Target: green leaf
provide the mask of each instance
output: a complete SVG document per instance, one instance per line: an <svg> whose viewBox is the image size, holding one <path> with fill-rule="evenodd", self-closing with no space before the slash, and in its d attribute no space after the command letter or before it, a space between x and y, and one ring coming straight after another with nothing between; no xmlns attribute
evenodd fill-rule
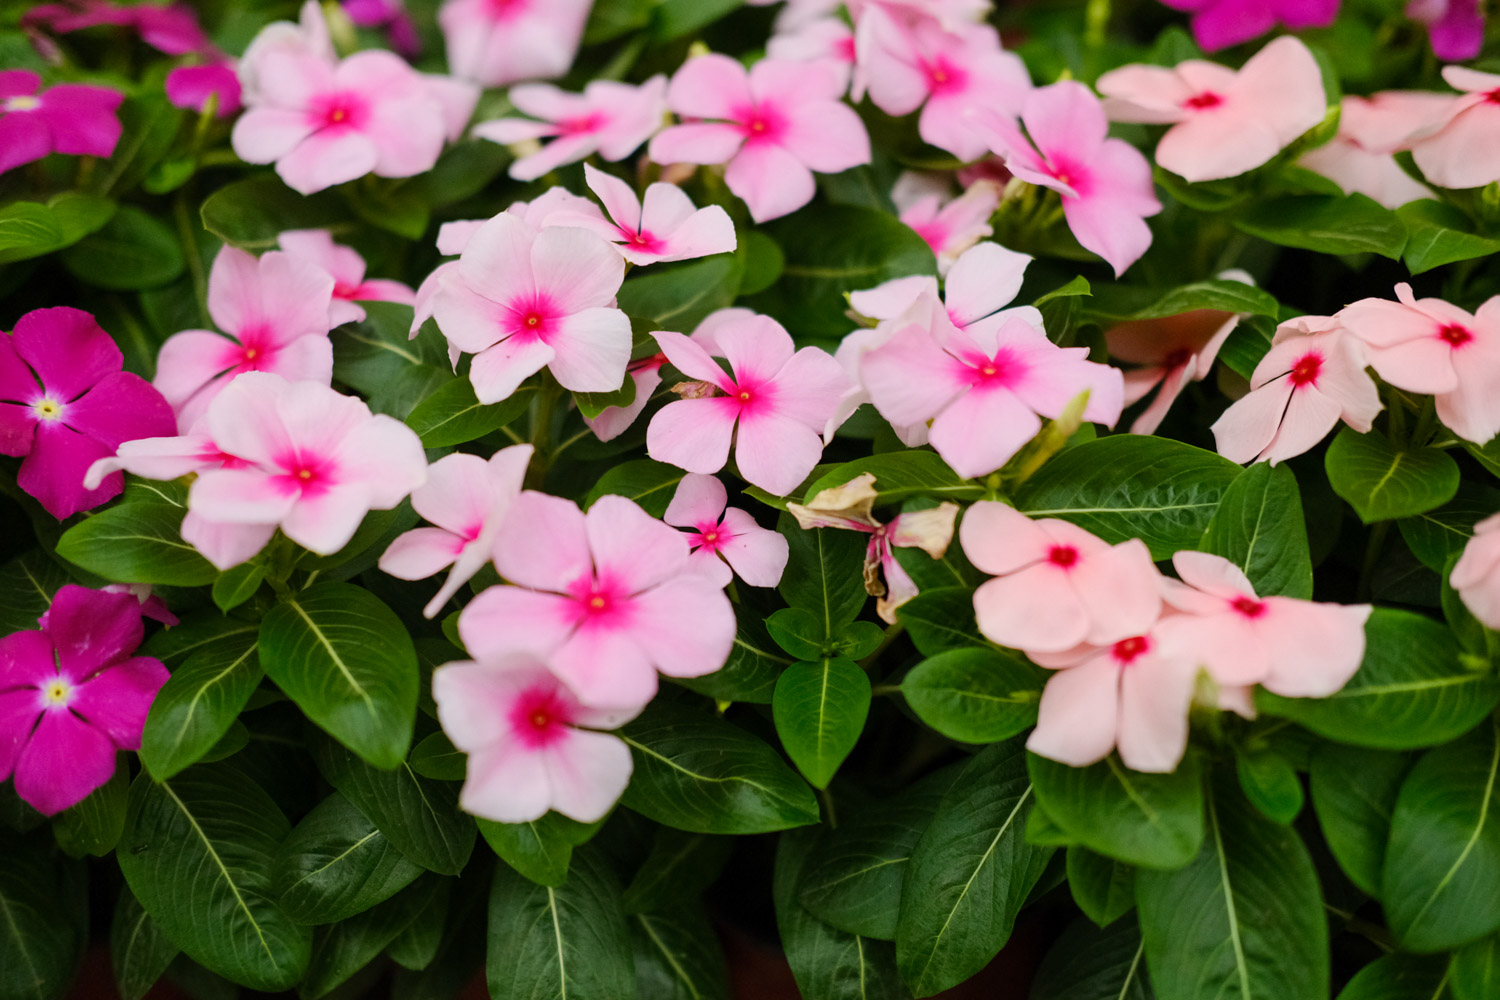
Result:
<svg viewBox="0 0 1500 1000"><path fill-rule="evenodd" d="M1228 486L1201 542L1202 550L1227 558L1243 569L1259 595L1311 599L1313 591L1313 572L1299 489L1291 469L1285 464L1274 467L1265 462L1250 466Z"/></svg>
<svg viewBox="0 0 1500 1000"><path fill-rule="evenodd" d="M789 559L778 588L788 605L811 612L820 623L825 635L834 635L840 627L854 620L863 608L867 597L863 575L866 536L858 532L831 528L801 529L789 514L783 514L778 523L778 529L789 541Z"/></svg>
<svg viewBox="0 0 1500 1000"><path fill-rule="evenodd" d="M1277 317L1279 306L1274 296L1262 289L1234 280L1215 279L1178 286L1161 294L1158 288L1111 285L1098 288L1084 310L1091 318L1113 322L1161 319L1199 310L1209 310Z"/></svg>
<svg viewBox="0 0 1500 1000"><path fill-rule="evenodd" d="M624 805L664 825L691 832L737 834L769 832L817 822L820 812L813 792L766 743L718 717L682 705L654 702L620 733L632 750L634 773L621 801Z"/></svg>
<svg viewBox="0 0 1500 1000"><path fill-rule="evenodd" d="M1397 522L1401 535L1418 559L1430 569L1442 574L1450 560L1459 555L1472 536L1475 523L1500 509L1500 490L1461 481L1453 500L1438 508Z"/></svg>
<svg viewBox="0 0 1500 1000"><path fill-rule="evenodd" d="M1015 507L1035 517L1059 517L1083 527L1111 544L1139 537L1149 546L1153 559L1164 560L1180 549L1195 547L1207 529L1223 495L1242 470L1233 463L1213 453L1166 438L1121 434L1078 445L1061 452L1014 492Z"/></svg>
<svg viewBox="0 0 1500 1000"><path fill-rule="evenodd" d="M319 927L315 934L311 958L305 977L298 987L299 995L306 1000L324 996L370 963L423 913L443 884L438 879L429 875L417 880L393 897L338 923Z"/></svg>
<svg viewBox="0 0 1500 1000"><path fill-rule="evenodd" d="M994 648L979 634L970 589L961 587L946 587L923 591L897 609L898 621L906 627L919 651L930 658L949 651L978 647Z"/></svg>
<svg viewBox="0 0 1500 1000"><path fill-rule="evenodd" d="M316 723L377 768L393 768L404 762L413 732L419 676L416 655L409 633L395 613L368 591L350 584L330 582L285 597L263 620L260 633L260 661L265 672Z"/></svg>
<svg viewBox="0 0 1500 1000"><path fill-rule="evenodd" d="M110 929L110 949L115 984L121 1000L141 1000L160 978L179 951L149 914L143 909L127 886L122 885L113 916Z"/></svg>
<svg viewBox="0 0 1500 1000"><path fill-rule="evenodd" d="M411 306L398 303L372 301L361 304L367 315L365 321L339 328L331 337L334 348L334 380L363 394L372 410L405 420L421 402L455 379L447 355L447 343L432 320L424 324L415 339L408 338L413 315Z"/></svg>
<svg viewBox="0 0 1500 1000"><path fill-rule="evenodd" d="M1278 324L1273 317L1253 316L1240 322L1225 341L1218 356L1223 365L1247 380L1252 377L1254 370L1269 350Z"/></svg>
<svg viewBox="0 0 1500 1000"><path fill-rule="evenodd" d="M1287 195L1259 201L1247 212L1234 220L1234 225L1242 231L1278 245L1337 255L1375 253L1394 260L1401 257L1407 238L1407 230L1395 213L1362 194L1344 196L1318 195Z"/></svg>
<svg viewBox="0 0 1500 1000"><path fill-rule="evenodd" d="M409 764L415 773L424 777L447 781L464 781L467 773L467 755L456 749L446 735L440 731L431 734L419 742L413 749L409 759Z"/></svg>
<svg viewBox="0 0 1500 1000"><path fill-rule="evenodd" d="M285 990L297 982L306 968L311 950L311 930L294 923L273 901L270 878L274 855L291 828L280 809L253 781L229 765L207 765L188 770L168 782L154 782L144 773L134 782L118 861L132 892L170 940L195 961L233 981L264 991Z"/></svg>
<svg viewBox="0 0 1500 1000"><path fill-rule="evenodd" d="M1217 782L1208 802L1207 834L1198 855L1185 866L1168 872L1143 869L1137 872L1137 901L1151 982L1161 1000L1204 1000L1231 996L1245 1000L1324 1000L1330 993L1328 930L1316 871L1305 846L1294 831L1263 818L1239 793L1235 784Z"/></svg>
<svg viewBox="0 0 1500 1000"><path fill-rule="evenodd" d="M1447 977L1446 963L1441 959L1389 953L1361 969L1338 995L1338 1000L1447 1000L1449 995L1445 988Z"/></svg>
<svg viewBox="0 0 1500 1000"><path fill-rule="evenodd" d="M717 671L695 678L673 678L674 683L719 701L771 704L776 683L782 670L792 662L783 656L771 640L759 613L748 610L742 605L737 611L737 632L729 658L724 666Z"/></svg>
<svg viewBox="0 0 1500 1000"><path fill-rule="evenodd" d="M93 175L95 188L102 192L124 193L141 183L170 150L185 116L182 110L172 105L165 96L161 77L156 77L154 88L148 84L141 88L144 92L133 95L123 102L118 113L123 132L111 155Z"/></svg>
<svg viewBox="0 0 1500 1000"><path fill-rule="evenodd" d="M712 922L701 906L688 905L669 912L637 913L628 919L636 974L636 996L656 1000L728 1000L731 995L726 961Z"/></svg>
<svg viewBox="0 0 1500 1000"><path fill-rule="evenodd" d="M439 448L462 444L478 439L507 425L528 410L534 390L532 386L523 386L506 399L494 404L482 404L477 400L471 383L466 379L454 379L441 385L412 409L406 418L407 425L418 434L425 448Z"/></svg>
<svg viewBox="0 0 1500 1000"><path fill-rule="evenodd" d="M903 979L917 997L930 996L956 985L983 968L1008 941L1015 918L1054 852L1028 843L1023 833L1034 796L1026 772L1026 753L1018 740L990 746L975 756L946 795L915 848L905 877L897 933L897 962Z"/></svg>
<svg viewBox="0 0 1500 1000"><path fill-rule="evenodd" d="M1403 781L1392 818L1390 838L1384 861L1381 898L1390 927L1406 950L1427 953L1456 948L1500 929L1500 908L1493 905L1500 896L1500 821L1494 801L1500 776L1500 734L1493 719L1465 737L1424 754Z"/></svg>
<svg viewBox="0 0 1500 1000"><path fill-rule="evenodd" d="M690 332L709 314L732 304L738 292L744 261L736 254L721 254L688 263L652 267L648 272L632 274L622 285L618 294L618 307L632 319L633 328L638 335L651 330ZM633 385L633 380L626 378L626 385Z"/></svg>
<svg viewBox="0 0 1500 1000"><path fill-rule="evenodd" d="M48 836L22 837L0 830L0 996L8 1000L57 1000L65 995L87 942L87 883L75 861L53 858Z"/></svg>
<svg viewBox="0 0 1500 1000"><path fill-rule="evenodd" d="M70 273L79 281L107 290L130 291L165 285L179 276L185 267L182 247L172 229L157 217L131 205L122 205L103 226L63 251L61 260Z"/></svg>
<svg viewBox="0 0 1500 1000"><path fill-rule="evenodd" d="M1431 447L1412 451L1396 449L1384 435L1377 432L1361 434L1346 426L1338 433L1325 455L1325 465L1330 485L1337 494L1351 504L1364 523L1414 516L1444 505L1455 496L1461 478L1457 464L1446 452Z"/></svg>
<svg viewBox="0 0 1500 1000"><path fill-rule="evenodd" d="M1043 672L1019 655L993 648L966 648L947 651L922 661L901 681L901 692L915 713L926 724L951 739L967 743L990 743L1007 739L1034 725L1044 677Z"/></svg>
<svg viewBox="0 0 1500 1000"><path fill-rule="evenodd" d="M145 583L188 587L210 584L218 577L218 570L181 538L180 525L186 510L169 504L141 502L120 505L95 514L64 532L57 544L57 554L88 571L120 583Z"/></svg>
<svg viewBox="0 0 1500 1000"><path fill-rule="evenodd" d="M833 639L833 650L849 659L858 660L874 654L887 639L887 631L875 623L867 621L855 621L843 627Z"/></svg>
<svg viewBox="0 0 1500 1000"><path fill-rule="evenodd" d="M626 918L620 905L620 886L609 866L591 850L578 851L565 882L556 887L538 885L503 866L495 870L490 899L487 974L491 997L542 997L564 1000L613 1000L634 995L635 973Z"/></svg>
<svg viewBox="0 0 1500 1000"><path fill-rule="evenodd" d="M1411 762L1408 754L1351 747L1326 742L1316 747L1311 757L1309 773L1313 806L1329 848L1345 874L1358 888L1372 896L1378 896L1390 824L1399 791Z"/></svg>
<svg viewBox="0 0 1500 1000"><path fill-rule="evenodd" d="M1173 773L1151 774L1128 770L1114 754L1089 767L1078 768L1030 754L1028 765L1040 809L1075 843L1117 860L1148 868L1178 868L1197 855L1204 835L1204 812L1201 774L1196 756L1186 756Z"/></svg>
<svg viewBox="0 0 1500 1000"><path fill-rule="evenodd" d="M320 228L329 229L336 239L352 229L347 204L333 192L324 192L305 197L290 189L274 174L267 173L226 184L214 192L202 203L201 216L204 229L231 245L255 253L275 249L280 232L293 229Z"/></svg>
<svg viewBox="0 0 1500 1000"><path fill-rule="evenodd" d="M637 385L634 379L628 376L623 376L623 381L619 388L606 392L584 392L576 391L572 393L573 400L581 415L588 419L594 419L607 409L618 407L626 407L634 402L637 390Z"/></svg>
<svg viewBox="0 0 1500 1000"><path fill-rule="evenodd" d="M37 629L39 617L47 611L57 590L69 582L66 572L41 549L32 549L0 565L0 635Z"/></svg>
<svg viewBox="0 0 1500 1000"><path fill-rule="evenodd" d="M653 517L659 518L663 516L682 479L687 473L683 469L646 459L639 459L612 466L597 480L585 499L584 506L589 508L603 495L620 495L634 501Z"/></svg>
<svg viewBox="0 0 1500 1000"><path fill-rule="evenodd" d="M1500 251L1500 240L1475 234L1467 217L1457 208L1439 201L1424 198L1399 207L1395 212L1408 229L1408 238L1402 258L1413 276L1449 263L1490 256Z"/></svg>
<svg viewBox="0 0 1500 1000"><path fill-rule="evenodd" d="M528 879L541 885L560 886L566 879L574 848L587 842L598 830L602 822L584 824L550 811L539 819L521 823L505 824L482 819L478 821L479 831L489 845L504 862Z"/></svg>
<svg viewBox="0 0 1500 1000"><path fill-rule="evenodd" d="M1289 825L1301 811L1304 801L1304 795L1301 782L1296 771L1284 757L1271 750L1243 751L1236 756L1236 766L1241 788L1246 797L1264 816L1282 825Z"/></svg>
<svg viewBox="0 0 1500 1000"><path fill-rule="evenodd" d="M1069 926L1048 952L1037 973L1029 1000L1155 1000L1147 980L1141 931L1134 921L1122 921L1102 930L1080 920Z"/></svg>
<svg viewBox="0 0 1500 1000"><path fill-rule="evenodd" d="M786 653L800 660L820 660L828 649L830 637L824 633L824 622L809 611L798 608L783 608L765 619L766 631Z"/></svg>
<svg viewBox="0 0 1500 1000"><path fill-rule="evenodd" d="M16 201L0 209L0 265L43 255L69 246L103 226L116 212L116 202L84 193L70 191L54 196L46 205L27 201Z"/></svg>
<svg viewBox="0 0 1500 1000"><path fill-rule="evenodd" d="M871 687L868 675L853 661L843 657L824 658L816 662L798 662L786 669L778 679L772 704L775 726L783 745L798 768L814 787L824 789L862 734L871 701Z"/></svg>
<svg viewBox="0 0 1500 1000"><path fill-rule="evenodd" d="M666 42L674 40L708 25L742 6L744 0L661 0L654 16L654 31L657 42Z"/></svg>
<svg viewBox="0 0 1500 1000"><path fill-rule="evenodd" d="M785 265L785 256L779 245L759 229L748 229L738 234L739 246L737 251L744 261L744 269L738 295L753 295L771 286L783 273Z"/></svg>
<svg viewBox="0 0 1500 1000"><path fill-rule="evenodd" d="M157 780L170 778L200 759L225 735L248 701L262 677L255 631L241 630L218 636L196 647L173 672L152 703L142 736L140 754L144 765Z"/></svg>
<svg viewBox="0 0 1500 1000"><path fill-rule="evenodd" d="M1470 670L1459 660L1458 649L1450 630L1423 616L1389 608L1376 608L1366 623L1366 649L1360 668L1342 689L1322 699L1292 699L1257 690L1256 707L1270 714L1292 719L1320 735L1352 745L1392 749L1407 749L1443 743L1469 731L1500 702L1500 681L1491 670Z"/></svg>
<svg viewBox="0 0 1500 1000"><path fill-rule="evenodd" d="M221 573L213 583L212 598L216 606L226 613L251 598L259 588L266 575L265 566L259 563L244 563Z"/></svg>
<svg viewBox="0 0 1500 1000"><path fill-rule="evenodd" d="M622 903L627 913L671 913L695 901L719 875L735 846L735 841L730 838L687 833L662 826L655 832L649 854L624 892Z"/></svg>
<svg viewBox="0 0 1500 1000"><path fill-rule="evenodd" d="M422 869L405 858L368 818L336 791L303 818L279 847L272 867L271 890L283 911L299 924L319 925L346 920L390 898L422 874Z"/></svg>
<svg viewBox="0 0 1500 1000"><path fill-rule="evenodd" d="M1500 995L1500 936L1492 935L1461 948L1453 956L1450 968L1451 986L1454 1000L1487 1000Z"/></svg>
<svg viewBox="0 0 1500 1000"><path fill-rule="evenodd" d="M81 801L53 818L53 831L59 845L68 854L75 857L90 855L103 858L113 852L123 831L129 785L128 768L119 763L109 780Z"/></svg>
<svg viewBox="0 0 1500 1000"><path fill-rule="evenodd" d="M1100 927L1108 926L1135 907L1135 879L1136 871L1134 867L1097 853L1078 844L1067 847L1066 862L1067 880L1074 900L1087 917Z"/></svg>
<svg viewBox="0 0 1500 1000"><path fill-rule="evenodd" d="M876 507L902 503L914 497L922 496L959 501L980 499L984 494L984 488L975 482L962 479L935 453L920 451L902 451L878 454L839 465L822 475L805 490L804 498L808 500L823 490L843 485L866 473L875 475Z"/></svg>
<svg viewBox="0 0 1500 1000"><path fill-rule="evenodd" d="M427 968L437 956L444 943L446 929L451 937L458 929L445 927L452 893L452 884L442 879L425 908L418 913L415 920L392 941L387 951L392 960L405 969L420 970Z"/></svg>

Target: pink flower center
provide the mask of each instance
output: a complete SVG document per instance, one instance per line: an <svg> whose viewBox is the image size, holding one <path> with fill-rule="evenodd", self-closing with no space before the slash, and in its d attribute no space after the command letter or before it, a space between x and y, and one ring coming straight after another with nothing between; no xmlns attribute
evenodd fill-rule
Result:
<svg viewBox="0 0 1500 1000"><path fill-rule="evenodd" d="M616 628L625 626L632 604L629 593L611 580L595 578L591 572L578 578L568 589L575 603L574 621L577 626Z"/></svg>
<svg viewBox="0 0 1500 1000"><path fill-rule="evenodd" d="M856 47L854 38L852 34L841 38L835 43L833 53L839 58L849 63L854 63L856 59Z"/></svg>
<svg viewBox="0 0 1500 1000"><path fill-rule="evenodd" d="M1230 604L1234 611L1248 618L1255 619L1265 612L1265 603L1242 595L1235 598Z"/></svg>
<svg viewBox="0 0 1500 1000"><path fill-rule="evenodd" d="M1473 334L1463 326L1456 324L1449 324L1442 327L1438 332L1438 337L1454 348L1458 348L1474 340Z"/></svg>
<svg viewBox="0 0 1500 1000"><path fill-rule="evenodd" d="M785 118L775 109L767 106L757 105L734 111L733 116L738 123L741 134L745 136L747 142L760 143L779 141L786 128Z"/></svg>
<svg viewBox="0 0 1500 1000"><path fill-rule="evenodd" d="M1293 366L1290 372L1290 380L1293 386L1298 388L1310 384L1315 386L1321 371L1323 360L1321 356L1315 353L1309 353L1298 360Z"/></svg>
<svg viewBox="0 0 1500 1000"><path fill-rule="evenodd" d="M659 253L663 251L663 241L647 230L633 231L625 227L618 227L627 244L633 248L649 253Z"/></svg>
<svg viewBox="0 0 1500 1000"><path fill-rule="evenodd" d="M1110 654L1123 666L1127 666L1135 660L1149 651L1151 647L1151 640L1145 636L1135 636L1115 642Z"/></svg>
<svg viewBox="0 0 1500 1000"><path fill-rule="evenodd" d="M1090 176L1087 167L1060 156L1048 157L1045 165L1048 173L1059 182L1071 188L1081 197L1085 195ZM1063 198L1071 197L1064 193Z"/></svg>
<svg viewBox="0 0 1500 1000"><path fill-rule="evenodd" d="M707 521L697 524L697 534L689 536L690 549L696 550L701 548L716 552L735 537L734 533L724 528L720 523L712 521Z"/></svg>
<svg viewBox="0 0 1500 1000"><path fill-rule="evenodd" d="M1027 363L1003 347L992 359L979 354L971 355L962 359L968 371L961 372L969 381L972 387L979 390L1014 389L1024 381L1029 369Z"/></svg>
<svg viewBox="0 0 1500 1000"><path fill-rule="evenodd" d="M332 463L319 456L291 454L282 458L275 463L283 472L273 478L273 483L285 494L312 498L324 493L335 484L335 469Z"/></svg>
<svg viewBox="0 0 1500 1000"><path fill-rule="evenodd" d="M1183 102L1182 107L1193 111L1203 110L1219 106L1223 103L1223 98L1219 95L1210 91L1205 91L1189 98Z"/></svg>
<svg viewBox="0 0 1500 1000"><path fill-rule="evenodd" d="M76 689L63 678L59 677L51 680L40 687L40 698L42 709L59 709L66 708L71 701Z"/></svg>
<svg viewBox="0 0 1500 1000"><path fill-rule="evenodd" d="M774 390L771 384L750 375L736 382L731 382L727 397L734 409L740 416L747 416L765 412L774 405Z"/></svg>
<svg viewBox="0 0 1500 1000"><path fill-rule="evenodd" d="M27 95L22 95L9 98L0 103L0 110L7 112L24 112L33 111L41 107L42 102L39 98Z"/></svg>
<svg viewBox="0 0 1500 1000"><path fill-rule="evenodd" d="M564 737L572 720L569 707L558 695L557 689L537 685L522 692L510 708L509 721L514 737L526 748L534 750L547 747Z"/></svg>
<svg viewBox="0 0 1500 1000"><path fill-rule="evenodd" d="M571 136L591 133L599 130L606 122L605 117L597 112L575 118L564 119L556 123L561 136Z"/></svg>
<svg viewBox="0 0 1500 1000"><path fill-rule="evenodd" d="M949 235L947 227L935 219L927 223L907 224L936 252L940 252Z"/></svg>
<svg viewBox="0 0 1500 1000"><path fill-rule="evenodd" d="M548 295L539 292L528 299L513 300L508 306L509 313L505 326L510 335L540 339L545 343L556 330L556 322L562 315L561 311Z"/></svg>
<svg viewBox="0 0 1500 1000"><path fill-rule="evenodd" d="M966 83L967 75L961 67L955 65L945 58L939 56L935 61L922 67L927 77L929 92L936 94L961 90Z"/></svg>
<svg viewBox="0 0 1500 1000"><path fill-rule="evenodd" d="M353 285L340 281L336 281L332 294L334 298L342 300L353 300L360 291L363 285Z"/></svg>
<svg viewBox="0 0 1500 1000"><path fill-rule="evenodd" d="M1048 553L1048 562L1063 569L1068 569L1074 566L1078 560L1078 551L1074 546L1059 545L1051 547Z"/></svg>
<svg viewBox="0 0 1500 1000"><path fill-rule="evenodd" d="M525 12L529 5L529 0L486 0L486 5L491 16L501 20L514 18Z"/></svg>
<svg viewBox="0 0 1500 1000"><path fill-rule="evenodd" d="M1490 103L1500 104L1500 88L1488 92L1484 95L1486 100Z"/></svg>
<svg viewBox="0 0 1500 1000"><path fill-rule="evenodd" d="M363 127L368 118L368 103L364 96L355 91L339 91L318 96L310 103L308 113L310 124L317 128L355 129Z"/></svg>
<svg viewBox="0 0 1500 1000"><path fill-rule="evenodd" d="M276 351L270 331L265 325L254 325L239 332L240 356L237 367L242 370L261 371L273 362Z"/></svg>

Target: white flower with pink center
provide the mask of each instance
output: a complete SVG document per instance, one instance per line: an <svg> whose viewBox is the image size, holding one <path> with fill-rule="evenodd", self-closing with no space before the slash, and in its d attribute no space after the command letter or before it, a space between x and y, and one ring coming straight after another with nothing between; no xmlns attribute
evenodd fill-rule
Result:
<svg viewBox="0 0 1500 1000"><path fill-rule="evenodd" d="M566 73L576 54L593 0L446 0L438 12L438 22L445 39L448 63L453 74L488 87L501 87L520 80L558 77Z"/></svg>
<svg viewBox="0 0 1500 1000"><path fill-rule="evenodd" d="M408 285L391 280L366 278L365 260L352 248L335 243L327 230L285 230L278 237L278 245L296 261L327 273L334 281L329 317L330 328L364 320L367 312L356 303L362 301L388 301L411 305L414 301L414 292Z"/></svg>
<svg viewBox="0 0 1500 1000"><path fill-rule="evenodd" d="M727 491L722 482L714 476L690 473L681 480L664 516L666 523L686 530L693 564L718 587L727 586L735 574L752 587L773 587L779 583L789 557L788 541L778 532L760 526L749 513L741 509L727 507Z"/></svg>
<svg viewBox="0 0 1500 1000"><path fill-rule="evenodd" d="M628 184L614 176L584 164L585 177L591 190L599 197L610 217L607 221L596 212L557 211L549 216L546 225L574 226L591 230L614 245L628 262L639 266L658 262L675 261L734 251L737 244L733 223L722 207L713 205L698 209L677 185L659 182L648 186L643 202Z"/></svg>
<svg viewBox="0 0 1500 1000"><path fill-rule="evenodd" d="M607 80L590 82L582 94L570 94L546 83L514 87L509 94L513 105L532 118L502 118L479 123L472 130L474 135L505 145L546 138L553 140L539 151L519 157L508 170L512 179L532 181L563 165L576 162L596 153L609 162L625 159L662 127L666 111L666 77L658 75L638 86Z"/></svg>

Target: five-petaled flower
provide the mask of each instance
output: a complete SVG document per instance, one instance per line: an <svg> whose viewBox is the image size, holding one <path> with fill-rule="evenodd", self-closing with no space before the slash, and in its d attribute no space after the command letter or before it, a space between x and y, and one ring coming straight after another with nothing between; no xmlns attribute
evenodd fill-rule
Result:
<svg viewBox="0 0 1500 1000"><path fill-rule="evenodd" d="M761 527L748 512L727 506L727 490L717 477L690 472L682 478L664 515L665 523L684 529L692 551L691 562L720 587L727 586L735 574L751 586L770 587L778 585L789 557L789 546L785 537L775 531Z"/></svg>
<svg viewBox="0 0 1500 1000"><path fill-rule="evenodd" d="M60 84L39 93L41 78L29 69L0 70L0 173L55 153L111 157L123 129L116 114L124 95L108 88L82 84Z"/></svg>

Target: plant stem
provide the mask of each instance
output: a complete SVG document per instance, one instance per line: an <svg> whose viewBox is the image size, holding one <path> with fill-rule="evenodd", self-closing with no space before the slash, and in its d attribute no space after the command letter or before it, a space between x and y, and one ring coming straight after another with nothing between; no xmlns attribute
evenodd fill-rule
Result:
<svg viewBox="0 0 1500 1000"><path fill-rule="evenodd" d="M1364 557L1356 592L1356 599L1362 601L1370 597L1372 577L1378 563L1392 522L1387 520L1378 522L1371 530Z"/></svg>

